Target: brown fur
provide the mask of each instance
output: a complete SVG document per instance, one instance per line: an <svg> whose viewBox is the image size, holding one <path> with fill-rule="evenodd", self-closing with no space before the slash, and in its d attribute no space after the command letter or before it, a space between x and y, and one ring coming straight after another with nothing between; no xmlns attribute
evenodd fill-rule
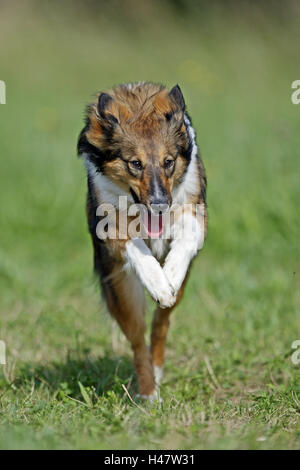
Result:
<svg viewBox="0 0 300 470"><path fill-rule="evenodd" d="M105 110L104 115L100 116L96 103L90 106L88 115L89 121L89 127L86 133L86 137L91 144L103 151L109 151L115 158L111 158L105 165L104 173L123 189L129 186L135 191L141 203L148 205L149 186L153 171L157 172L170 197L173 186L179 182L185 170L187 162L179 149L187 147L187 136L185 126L183 122L183 111L179 109L169 95L167 90L160 85L148 84L141 86L135 86L132 91L121 85L108 92L112 99ZM127 165L132 160L139 160L145 169L141 177L137 177L137 173ZM174 158L176 156L175 170L168 173L164 171L163 164L168 157ZM111 116L118 121L112 133L112 137L107 140L107 133L110 125L107 121ZM172 119L169 123L164 116L172 112ZM121 148L122 150L122 159L117 158Z"/></svg>
<svg viewBox="0 0 300 470"><path fill-rule="evenodd" d="M88 109L87 124L81 134L78 147L80 153L86 152L97 153L95 160L105 175L122 189L127 191L131 188L141 203L149 207L149 197L153 175L157 176L168 196L169 205L172 201L171 190L180 183L189 162L188 155L189 138L184 121L184 110L164 86L156 84L147 83L128 86L121 85L107 92L110 99L106 99L105 109L99 110L98 100L101 95L97 95L97 99ZM144 336L145 330L144 312L145 308L144 294L134 278L123 271L126 239L108 239L104 242L97 237L96 230L98 219L96 215L97 206L102 203L101 196L89 181L89 188L87 206L87 215L94 248L94 260L95 270L99 273L103 291L109 310L116 320L131 344L138 378L139 392L144 395L152 394L155 387L152 365L162 366L164 359L164 352L170 314L175 306L165 309L158 307L155 313L152 325L151 344L151 354L147 350ZM199 157L198 172L199 190L197 196L191 196L188 202L196 204L202 202L205 209L205 226L206 224L206 206L205 201L206 179L203 165ZM141 162L144 171L140 172L129 164L133 159ZM176 162L171 170L164 168L165 159L172 159ZM185 280L177 296L176 305L183 295Z"/></svg>

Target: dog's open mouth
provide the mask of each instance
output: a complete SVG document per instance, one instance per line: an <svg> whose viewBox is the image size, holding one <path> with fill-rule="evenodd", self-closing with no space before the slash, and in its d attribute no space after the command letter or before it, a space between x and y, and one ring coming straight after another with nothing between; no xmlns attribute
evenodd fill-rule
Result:
<svg viewBox="0 0 300 470"><path fill-rule="evenodd" d="M156 215L152 213L148 210L144 215L144 224L149 238L159 238L163 231L163 218L162 214Z"/></svg>

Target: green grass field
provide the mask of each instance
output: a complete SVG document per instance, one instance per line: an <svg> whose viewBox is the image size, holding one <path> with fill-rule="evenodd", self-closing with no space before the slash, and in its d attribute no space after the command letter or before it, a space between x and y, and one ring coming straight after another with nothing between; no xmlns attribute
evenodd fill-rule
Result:
<svg viewBox="0 0 300 470"><path fill-rule="evenodd" d="M187 16L172 10L162 10L152 1L126 13L120 8L125 19L115 18L109 7L88 13L65 1L63 7L48 3L0 2L0 79L7 83L7 105L0 105L1 202L0 287L0 338L7 346L7 364L0 367L0 448L169 449L295 449L300 447L300 365L293 365L291 343L300 338L300 247L299 243L300 105L291 104L291 82L299 78L300 8L278 16L258 7L224 10L204 8ZM94 93L119 82L150 80L181 86L198 135L198 141L208 174L209 229L205 247L195 261L183 301L173 314L168 338L165 377L161 388L162 404L135 403L136 382L129 345L109 318L92 275L92 253L84 212L86 181L82 163L76 157L76 140L82 125L83 109ZM154 304L149 298L147 322L151 321Z"/></svg>

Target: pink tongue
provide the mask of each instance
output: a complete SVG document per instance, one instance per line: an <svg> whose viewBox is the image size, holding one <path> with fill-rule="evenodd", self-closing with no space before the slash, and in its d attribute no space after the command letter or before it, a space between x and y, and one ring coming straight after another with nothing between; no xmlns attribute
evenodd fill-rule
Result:
<svg viewBox="0 0 300 470"><path fill-rule="evenodd" d="M162 217L162 215L153 215L152 213L148 212L147 211L146 217L145 224L148 235L151 238L159 238L163 230Z"/></svg>

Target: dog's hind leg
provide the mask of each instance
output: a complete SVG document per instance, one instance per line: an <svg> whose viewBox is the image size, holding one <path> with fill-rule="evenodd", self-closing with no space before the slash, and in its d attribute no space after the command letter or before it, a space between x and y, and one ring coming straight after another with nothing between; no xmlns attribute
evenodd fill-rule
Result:
<svg viewBox="0 0 300 470"><path fill-rule="evenodd" d="M130 343L134 354L134 362L137 374L138 382L139 395L145 398L154 399L156 396L151 356L145 342L145 331L146 327L144 318L145 306L145 300L144 289L141 283L135 274L123 272L119 266L119 269L114 271L107 282L103 282L104 289L108 307L112 315L116 320Z"/></svg>
<svg viewBox="0 0 300 470"><path fill-rule="evenodd" d="M180 301L182 297L187 276L186 277L178 293L176 303L171 307L163 309L159 307L156 309L152 323L151 340L151 351L153 368L155 380L156 385L159 385L162 379L163 373L163 367L165 356L165 346L167 334L169 326L169 318L172 311Z"/></svg>

